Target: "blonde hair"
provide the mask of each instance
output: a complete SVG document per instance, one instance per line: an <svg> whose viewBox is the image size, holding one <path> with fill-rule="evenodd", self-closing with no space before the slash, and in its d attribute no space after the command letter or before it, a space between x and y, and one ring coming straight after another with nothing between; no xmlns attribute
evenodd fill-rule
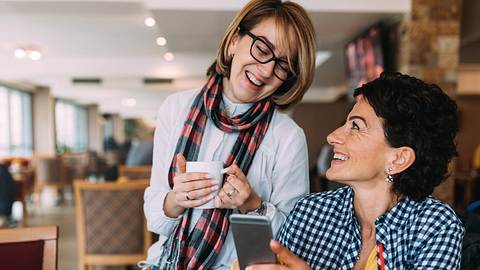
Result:
<svg viewBox="0 0 480 270"><path fill-rule="evenodd" d="M270 18L274 18L277 26L277 33L280 38L279 43L280 47L286 49L288 62L292 71L295 75L293 78L286 81L276 90L272 97L273 100L280 109L287 109L300 101L312 83L315 69L316 38L314 28L310 18L304 8L294 2L277 0L252 0L240 11L229 25L217 50L217 54L215 62L211 65L207 71L207 75L211 75L215 73L219 73L226 77L230 77L230 69L233 57L229 55L228 48L235 34L243 35L247 31L251 31L258 23ZM297 42L295 45L290 44L292 40ZM289 37L291 32L294 37Z"/></svg>

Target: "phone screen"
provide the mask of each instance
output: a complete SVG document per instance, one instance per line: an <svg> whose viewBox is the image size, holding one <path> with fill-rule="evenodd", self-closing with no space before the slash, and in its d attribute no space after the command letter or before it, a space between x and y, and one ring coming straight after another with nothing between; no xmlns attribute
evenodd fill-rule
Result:
<svg viewBox="0 0 480 270"><path fill-rule="evenodd" d="M264 216L256 216L248 215L232 214L230 217L230 221L231 225L240 268L242 270L248 266L253 264L276 263L276 256L271 250L269 244L273 236L269 219Z"/></svg>

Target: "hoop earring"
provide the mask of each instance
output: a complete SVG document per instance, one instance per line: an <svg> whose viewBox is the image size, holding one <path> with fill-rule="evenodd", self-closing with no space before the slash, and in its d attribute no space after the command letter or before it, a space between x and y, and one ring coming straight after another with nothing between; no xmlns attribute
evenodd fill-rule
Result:
<svg viewBox="0 0 480 270"><path fill-rule="evenodd" d="M390 165L387 169L387 176L385 180L387 181L385 182L392 183L393 183L394 180L392 175L390 174L393 169Z"/></svg>

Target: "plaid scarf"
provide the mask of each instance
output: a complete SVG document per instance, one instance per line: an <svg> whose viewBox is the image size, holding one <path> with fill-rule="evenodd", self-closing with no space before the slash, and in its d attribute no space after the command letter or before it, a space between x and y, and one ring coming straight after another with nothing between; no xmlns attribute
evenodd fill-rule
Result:
<svg viewBox="0 0 480 270"><path fill-rule="evenodd" d="M170 187L173 187L173 179L176 169L176 155L181 152L189 162L197 160L206 123L209 119L221 130L228 133L239 132L238 137L224 165L228 167L234 163L247 175L256 151L260 145L267 131L274 112L274 104L269 98L257 102L245 113L230 118L225 111L222 97L223 87L223 75L217 74L210 77L200 93L195 98L176 146L175 154L170 167L168 178ZM211 268L220 252L225 240L229 227L228 217L232 211L231 209L204 209L192 232L188 233L193 209L187 209L182 218L175 234L175 243L173 247L177 263L177 269L207 269Z"/></svg>

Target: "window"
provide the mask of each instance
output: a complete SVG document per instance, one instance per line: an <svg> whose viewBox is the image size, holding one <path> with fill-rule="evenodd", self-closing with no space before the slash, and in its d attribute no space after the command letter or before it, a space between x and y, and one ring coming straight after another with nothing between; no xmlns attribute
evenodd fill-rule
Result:
<svg viewBox="0 0 480 270"><path fill-rule="evenodd" d="M8 156L10 151L9 118L8 94L8 90L5 88L0 86L0 156Z"/></svg>
<svg viewBox="0 0 480 270"><path fill-rule="evenodd" d="M31 156L32 152L32 99L31 94L26 92L0 86L0 156Z"/></svg>
<svg viewBox="0 0 480 270"><path fill-rule="evenodd" d="M86 108L61 100L57 100L55 106L56 142L57 152L64 152L69 151L76 152L88 150L88 113Z"/></svg>

